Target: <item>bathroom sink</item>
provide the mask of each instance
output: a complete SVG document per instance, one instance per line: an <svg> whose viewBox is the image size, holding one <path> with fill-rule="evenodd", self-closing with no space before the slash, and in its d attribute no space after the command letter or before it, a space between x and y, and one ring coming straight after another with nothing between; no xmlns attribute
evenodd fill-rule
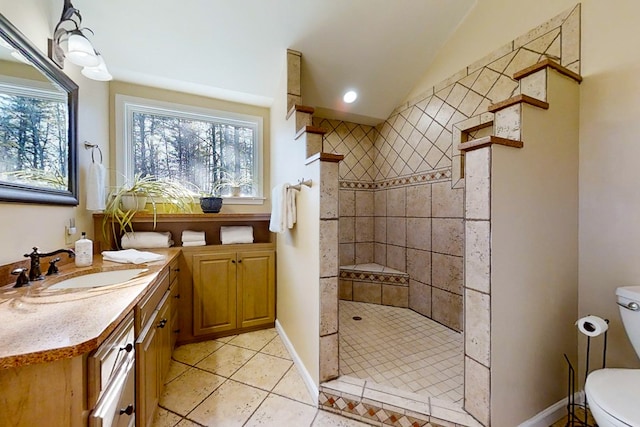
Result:
<svg viewBox="0 0 640 427"><path fill-rule="evenodd" d="M89 288L106 286L118 284L126 282L134 278L147 271L147 268L134 268L132 269L126 269L107 271L102 271L78 276L63 280L52 285L47 289L60 289L83 288Z"/></svg>

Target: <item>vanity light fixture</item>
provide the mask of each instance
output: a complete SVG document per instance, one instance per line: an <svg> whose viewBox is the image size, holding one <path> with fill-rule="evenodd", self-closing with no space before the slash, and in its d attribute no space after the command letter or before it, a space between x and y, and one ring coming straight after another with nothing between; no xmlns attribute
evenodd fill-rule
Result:
<svg viewBox="0 0 640 427"><path fill-rule="evenodd" d="M356 92L352 90L350 90L345 93L343 97L344 102L349 104L354 102L357 98L357 96L358 96Z"/></svg>
<svg viewBox="0 0 640 427"><path fill-rule="evenodd" d="M95 80L107 81L112 79L111 75L108 71L103 58L95 49L85 34L88 33L94 34L91 29L81 27L82 22L82 18L79 10L73 7L71 0L64 0L63 9L60 20L54 29L53 38L48 40L48 55L57 66L63 69L65 58L74 64L79 66L84 67L81 72L85 77ZM61 45L66 42L66 52Z"/></svg>

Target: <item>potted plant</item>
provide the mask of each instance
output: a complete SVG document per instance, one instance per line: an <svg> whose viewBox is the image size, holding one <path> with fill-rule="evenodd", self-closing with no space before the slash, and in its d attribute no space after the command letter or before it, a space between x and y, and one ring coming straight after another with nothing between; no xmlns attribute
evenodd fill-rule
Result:
<svg viewBox="0 0 640 427"><path fill-rule="evenodd" d="M200 204L201 208L204 213L216 213L220 212L223 202L223 198L211 195L202 195L200 198Z"/></svg>
<svg viewBox="0 0 640 427"><path fill-rule="evenodd" d="M153 215L153 226L155 230L157 218L157 203L162 202L166 212L191 212L196 192L178 181L154 177L150 175L144 176L136 174L132 180L123 186L112 190L109 194L104 212L103 227L103 233L106 237L107 224L111 223L112 233L116 238L116 223L119 227L121 233L133 231L132 220L136 212L145 210L147 203L150 203Z"/></svg>
<svg viewBox="0 0 640 427"><path fill-rule="evenodd" d="M215 182L214 191L217 194L224 194L224 189L228 189L227 193L233 197L239 197L241 194L242 187L250 187L253 191L254 180L250 171L250 170L244 168L239 171L234 173L223 170L220 173L220 178Z"/></svg>

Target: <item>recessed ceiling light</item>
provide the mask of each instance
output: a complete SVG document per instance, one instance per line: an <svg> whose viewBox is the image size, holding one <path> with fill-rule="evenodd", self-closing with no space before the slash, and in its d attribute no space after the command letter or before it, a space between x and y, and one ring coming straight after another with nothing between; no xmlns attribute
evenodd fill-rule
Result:
<svg viewBox="0 0 640 427"><path fill-rule="evenodd" d="M346 92L343 97L344 102L347 103L352 103L357 99L357 95L358 96L356 92L351 90L351 91Z"/></svg>

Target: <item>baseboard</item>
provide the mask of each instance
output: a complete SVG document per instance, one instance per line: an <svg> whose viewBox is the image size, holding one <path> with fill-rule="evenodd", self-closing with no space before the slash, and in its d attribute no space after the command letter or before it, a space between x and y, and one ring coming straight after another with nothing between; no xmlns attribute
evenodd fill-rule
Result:
<svg viewBox="0 0 640 427"><path fill-rule="evenodd" d="M533 417L517 426L519 427L548 427L560 419L567 414L567 410L568 398L565 398L560 401L547 408ZM574 393L574 402L580 404L584 404L584 391Z"/></svg>
<svg viewBox="0 0 640 427"><path fill-rule="evenodd" d="M305 366L295 350L292 344L278 320L276 320L275 325L276 329L280 336L285 346L292 358L294 363L304 382L309 392L313 402L317 407L319 394L319 390Z"/></svg>

